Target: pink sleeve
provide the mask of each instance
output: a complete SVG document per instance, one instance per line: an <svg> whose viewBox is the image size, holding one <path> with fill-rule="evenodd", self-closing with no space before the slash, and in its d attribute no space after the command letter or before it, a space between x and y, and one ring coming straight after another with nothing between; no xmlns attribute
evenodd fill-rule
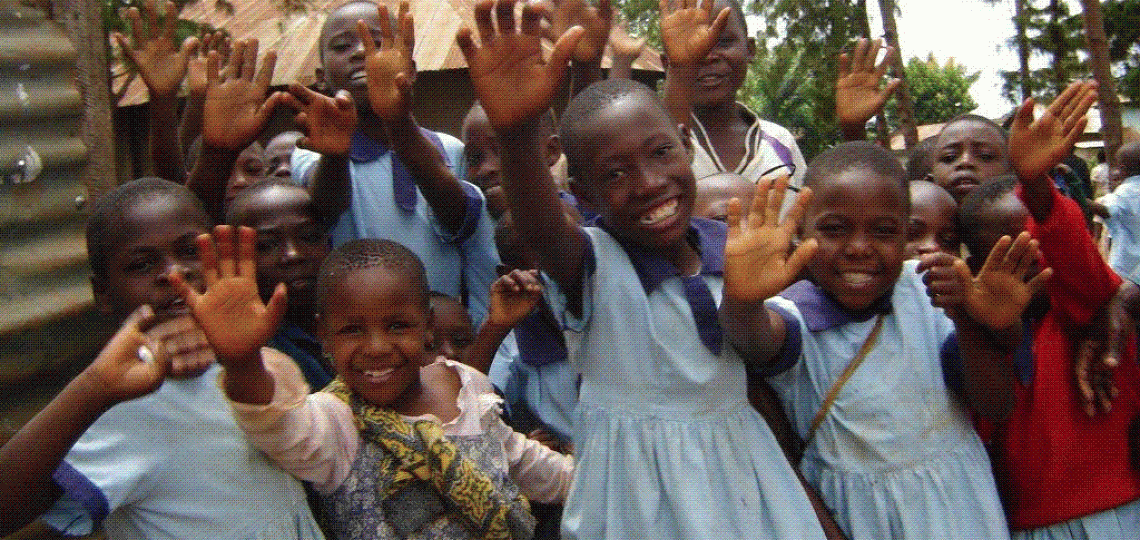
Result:
<svg viewBox="0 0 1140 540"><path fill-rule="evenodd" d="M503 443L509 465L511 478L518 484L523 494L532 500L543 503L552 503L561 504L568 494L574 471L574 462L573 458L554 451L538 442L510 429L504 425L508 433Z"/></svg>
<svg viewBox="0 0 1140 540"><path fill-rule="evenodd" d="M262 353L266 368L274 379L275 389L272 401L264 406L230 402L237 423L253 445L268 455L274 462L300 480L311 482L318 491L328 493L335 490L347 477L360 445L360 438L348 405L331 395L322 393L310 394L302 374L292 359L276 350L265 348Z"/></svg>
<svg viewBox="0 0 1140 540"><path fill-rule="evenodd" d="M1045 288L1054 309L1063 314L1066 322L1078 325L1088 324L1120 286L1121 280L1106 263L1087 229L1083 212L1077 204L1054 188L1052 211L1046 220L1037 223L1031 216L1027 222L1027 229L1033 237L1039 241L1045 264L1053 269L1054 274ZM1022 189L1018 184L1017 195L1022 198Z"/></svg>

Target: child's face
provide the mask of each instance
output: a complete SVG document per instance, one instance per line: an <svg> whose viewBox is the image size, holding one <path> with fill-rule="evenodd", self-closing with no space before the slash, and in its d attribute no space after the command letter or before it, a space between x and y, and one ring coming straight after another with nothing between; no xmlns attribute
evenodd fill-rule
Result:
<svg viewBox="0 0 1140 540"><path fill-rule="evenodd" d="M435 353L456 361L462 361L468 348L473 344L475 337L471 318L462 304L450 298L433 297L432 301L434 345L433 349Z"/></svg>
<svg viewBox="0 0 1140 540"><path fill-rule="evenodd" d="M398 404L419 388L419 371L430 335L430 316L422 293L405 273L378 266L351 271L329 291L317 328L324 350L331 355L338 374L352 390L373 405L398 408Z"/></svg>
<svg viewBox="0 0 1140 540"><path fill-rule="evenodd" d="M908 215L908 200L897 178L879 176L861 168L854 168L822 181L815 192L804 221L804 238L816 238L820 247L808 267L813 280L844 308L853 311L863 310L891 290L901 271L904 258Z"/></svg>
<svg viewBox="0 0 1140 540"><path fill-rule="evenodd" d="M944 252L958 257L959 243L956 225L957 205L953 198L943 189L932 183L923 181L915 181L910 184L911 198L911 211L908 229L907 258L917 258L927 253Z"/></svg>
<svg viewBox="0 0 1140 540"><path fill-rule="evenodd" d="M228 206L241 191L253 184L265 178L266 166L263 156L263 151L259 143L254 143L243 150L235 163L227 184L225 199Z"/></svg>
<svg viewBox="0 0 1140 540"><path fill-rule="evenodd" d="M739 198L743 208L749 208L756 185L741 176L733 173L723 173L700 179L696 183L696 195L693 212L694 216L725 222L727 218L728 203L733 198Z"/></svg>
<svg viewBox="0 0 1140 540"><path fill-rule="evenodd" d="M645 94L631 94L620 98L594 114L583 131L580 143L582 160L581 173L586 179L572 183L574 194L599 213L618 235L638 245L653 248L671 248L684 241L692 211L695 194L695 180L690 166L691 154L688 138L682 136L663 109Z"/></svg>
<svg viewBox="0 0 1140 540"><path fill-rule="evenodd" d="M241 217L238 224L248 226L256 230L257 276L259 290L263 299L268 299L278 283L286 284L290 308L303 308L311 314L315 284L320 265L329 250L329 238L314 218L311 198L303 187L276 186L260 192L257 196L243 198L239 203L241 207L230 210Z"/></svg>
<svg viewBox="0 0 1140 540"><path fill-rule="evenodd" d="M737 91L743 83L750 63L755 53L755 45L747 34L745 23L733 11L730 15L726 26L713 48L701 63L695 83L694 106L705 107L735 101ZM713 14L718 13L729 5L722 0L714 3Z"/></svg>
<svg viewBox="0 0 1140 540"><path fill-rule="evenodd" d="M117 235L119 240L109 253L106 276L92 276L92 285L99 308L121 320L141 305L150 305L160 321L188 314L189 310L182 297L172 285L169 277L175 272L181 272L188 282L200 290L201 280L201 266L195 241L198 236L208 232L210 228L207 218L187 201L168 196L161 195L140 200L140 204L126 210Z"/></svg>
<svg viewBox="0 0 1140 540"><path fill-rule="evenodd" d="M267 144L264 154L264 160L267 172L266 176L287 179L291 178L291 154L296 147L296 143L300 136L299 134L291 133L280 135L274 138Z"/></svg>
<svg viewBox="0 0 1140 540"><path fill-rule="evenodd" d="M378 13L375 4L354 2L340 7L329 16L325 23L320 44L323 59L322 66L324 80L332 93L345 88L351 95L360 111L371 110L367 105L367 79L365 68L363 46L356 33L356 22L361 19L369 28L378 48L382 42Z"/></svg>
<svg viewBox="0 0 1140 540"><path fill-rule="evenodd" d="M948 191L960 203L968 193L980 184L1000 175L1008 173L1010 168L1006 145L1000 133L996 132L993 126L973 121L961 121L946 126L938 138L931 160L931 174L934 182Z"/></svg>
<svg viewBox="0 0 1140 540"><path fill-rule="evenodd" d="M484 111L480 107L471 111L464 120L461 133L464 144L464 158L466 162L467 180L481 189L486 197L489 213L497 219L507 208L506 198L501 186L501 150L499 140L495 132L491 127Z"/></svg>

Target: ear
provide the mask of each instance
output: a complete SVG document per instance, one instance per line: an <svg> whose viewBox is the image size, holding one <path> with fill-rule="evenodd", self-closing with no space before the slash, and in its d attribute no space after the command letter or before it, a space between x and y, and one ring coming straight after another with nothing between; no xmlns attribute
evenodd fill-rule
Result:
<svg viewBox="0 0 1140 540"><path fill-rule="evenodd" d="M543 156L547 167L549 168L554 166L562 155L562 148L559 136L557 135L551 135L543 142L542 147Z"/></svg>
<svg viewBox="0 0 1140 540"><path fill-rule="evenodd" d="M108 316L114 316L114 311L113 303L110 300L108 289L105 278L101 276L91 275L89 279L92 289L95 306L101 314Z"/></svg>
<svg viewBox="0 0 1140 540"><path fill-rule="evenodd" d="M681 142L689 158L688 160L691 165L694 155L694 147L692 142L691 133L687 125L687 124L682 123L677 126L681 141Z"/></svg>
<svg viewBox="0 0 1140 540"><path fill-rule="evenodd" d="M926 173L922 179L922 180L927 181L932 183L936 183L934 177L930 172Z"/></svg>

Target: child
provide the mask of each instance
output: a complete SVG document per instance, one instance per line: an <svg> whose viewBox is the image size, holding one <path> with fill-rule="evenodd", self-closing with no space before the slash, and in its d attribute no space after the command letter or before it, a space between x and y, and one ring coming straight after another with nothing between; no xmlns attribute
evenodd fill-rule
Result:
<svg viewBox="0 0 1140 540"><path fill-rule="evenodd" d="M1074 83L1057 98L1040 120L1034 121L1031 100L1017 111L1010 137L1010 153L1017 168L1017 181L1010 177L980 188L963 202L961 213L965 242L972 252L983 250L1001 236L1029 232L1040 245L1043 262L1055 272L1040 298L1025 314L1024 342L1018 355L1011 355L996 363L965 364L968 399L992 406L976 408L998 423L997 454L1008 475L1006 503L1015 538L1133 538L1140 518L1140 473L1129 463L1129 428L1140 411L1140 371L1131 346L1119 360L1114 375L1119 392L1109 409L1095 418L1085 412L1072 375L1077 340L1088 333L1084 328L1120 288L1121 281L1105 264L1083 223L1083 213L1075 202L1061 195L1047 174L1083 132L1085 112L1096 99L1095 83ZM1035 160L1024 158L1042 146L1061 148L1060 152L1039 152Z"/></svg>
<svg viewBox="0 0 1140 540"><path fill-rule="evenodd" d="M563 116L560 131L575 196L598 212L604 228L577 226L564 216L554 183L539 155L538 117L549 107L582 29L574 27L558 38L548 63L542 60L539 18L532 5L523 6L520 33L516 32L515 1L478 3L475 15L483 45L476 46L470 29L460 29L457 39L469 65L474 89L503 146L504 188L518 231L549 277L547 297L566 331L571 364L583 374L574 426L577 473L563 516L564 538L823 538L822 530L803 491L766 425L746 400L744 363L716 335L715 297L719 295L724 226L690 218L695 188L689 143L649 88L624 79L612 79L590 86L572 99Z"/></svg>
<svg viewBox="0 0 1140 540"><path fill-rule="evenodd" d="M270 346L290 356L298 365L310 387L320 390L333 380L335 372L325 357L315 333L316 321L315 288L319 266L329 251L329 235L320 222L311 197L306 189L287 180L271 179L254 184L240 193L230 205L227 214L227 225L252 227L259 234L256 246L258 286L262 298L268 302L278 282L287 286L288 309L283 323L269 342Z"/></svg>
<svg viewBox="0 0 1140 540"><path fill-rule="evenodd" d="M720 172L734 172L757 182L776 167L791 177L793 190L801 185L806 164L793 136L787 129L759 118L736 100L737 92L744 81L748 66L755 53L755 41L750 37L740 3L736 0L716 0L701 7L670 9L661 1L661 30L665 53L662 58L667 68L664 102L676 122L686 125L691 134L694 173L698 179ZM718 13L710 24L711 13Z"/></svg>
<svg viewBox="0 0 1140 540"><path fill-rule="evenodd" d="M337 368L338 379L323 391L312 395L292 363L262 345L284 309L283 285L265 305L258 295L253 272L254 231L223 226L198 240L205 264L206 292L201 295L184 286L187 300L226 369L218 382L232 401L235 416L253 443L294 474L311 483L320 496L331 534L337 538L528 538L534 525L521 492L539 501L562 500L572 475L572 462L504 426L498 416L498 401L484 377L465 365L443 359L423 366L431 325L428 284L423 267L411 251L389 240L353 240L333 251L322 265L317 288L322 342Z"/></svg>
<svg viewBox="0 0 1140 540"><path fill-rule="evenodd" d="M1012 172L1007 147L1007 134L999 125L982 116L967 114L952 119L946 123L937 138L930 159L930 171L931 181L947 190L959 204L966 195L980 184L998 176Z"/></svg>
<svg viewBox="0 0 1140 540"><path fill-rule="evenodd" d="M430 295L430 306L432 313L432 328L433 342L431 350L438 355L454 361L467 363L467 354L475 340L475 331L470 317L462 303L457 299L441 293L433 291Z"/></svg>
<svg viewBox="0 0 1140 540"><path fill-rule="evenodd" d="M487 121L486 114L477 101L470 109L464 119L461 131L461 135L464 145L464 157L466 161L467 180L479 187L486 198L488 209L495 220L499 220L506 209L506 203L501 185L501 148L497 137ZM542 138L543 142L541 149L544 161L553 168L562 156L562 150L556 135L557 123L552 109L541 117Z"/></svg>
<svg viewBox="0 0 1140 540"><path fill-rule="evenodd" d="M693 214L698 217L724 222L727 220L728 203L732 198L739 198L743 204L749 204L756 184L740 175L733 173L719 173L697 180L697 189Z"/></svg>
<svg viewBox="0 0 1140 540"><path fill-rule="evenodd" d="M320 34L321 74L330 91L345 97L331 98L294 85L292 104L304 112L307 137L293 156L293 175L308 185L316 202L337 224L332 230L333 246L358 238L390 238L410 248L426 263L431 289L464 299L476 324L486 313L487 292L495 278L498 259L493 247L493 225L478 188L459 179L466 176L462 144L453 137L420 128L412 113L415 72L413 57L414 29L407 2L401 2L395 29L385 6L366 1L352 1L331 11ZM351 99L356 113L348 116L353 107L334 102ZM327 139L335 139L337 144L324 144Z"/></svg>
<svg viewBox="0 0 1140 540"><path fill-rule="evenodd" d="M297 141L305 135L301 131L289 130L278 134L270 139L265 145L264 159L267 169L266 177L286 179L292 179L291 155L296 148Z"/></svg>
<svg viewBox="0 0 1140 540"><path fill-rule="evenodd" d="M957 203L946 190L929 181L919 180L909 182L911 209L907 235L906 258L916 259L928 253L941 252L957 256L960 248L956 221L957 211Z"/></svg>
<svg viewBox="0 0 1140 540"><path fill-rule="evenodd" d="M1136 211L1140 203L1140 143L1133 142L1122 146L1117 153L1118 168L1115 172L1119 179L1114 183L1115 187L1110 194L1104 196L1090 204L1094 212L1104 219L1112 240L1112 248L1109 255L1109 264L1119 275L1135 282L1140 281L1140 214Z"/></svg>
<svg viewBox="0 0 1140 540"><path fill-rule="evenodd" d="M88 246L96 303L119 318L136 311L97 361L5 447L3 463L6 500L2 512L5 535L42 512L45 522L68 535L90 534L100 521L110 538L268 538L323 539L309 509L302 486L246 442L233 419L216 380L218 365L200 376L162 381L165 351L186 346L183 336L158 336L143 349L135 328L148 318L161 319L187 313L172 276L178 274L182 283L199 283L202 271L194 238L209 230L210 222L199 201L183 186L156 179L139 179L112 190L95 204L88 226Z"/></svg>
<svg viewBox="0 0 1140 540"><path fill-rule="evenodd" d="M1008 534L984 447L943 381L939 347L954 330L950 320L929 304L915 262L904 262L909 200L903 169L890 152L869 142L844 143L817 156L804 179L813 194L803 219L800 250L787 256L794 225L786 222L773 232L778 193L764 207L759 191L746 227L732 239L740 221L737 205L730 214L730 241L726 248L725 295L720 314L728 338L742 354L778 363L769 381L779 393L794 427L806 444L800 470L834 511L836 520L850 538L1003 538ZM764 307L762 301L794 279L805 262L809 279L795 283Z"/></svg>

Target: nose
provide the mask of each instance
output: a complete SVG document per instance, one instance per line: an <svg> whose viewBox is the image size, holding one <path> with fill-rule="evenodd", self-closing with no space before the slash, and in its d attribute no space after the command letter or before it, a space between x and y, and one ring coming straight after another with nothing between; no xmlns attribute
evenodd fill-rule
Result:
<svg viewBox="0 0 1140 540"><path fill-rule="evenodd" d="M283 163L273 170L271 176L277 178L287 179L291 178L291 166L287 163Z"/></svg>
<svg viewBox="0 0 1140 540"><path fill-rule="evenodd" d="M385 355L391 351L391 344L381 330L370 330L368 333L365 351L364 351L367 356L378 356Z"/></svg>
<svg viewBox="0 0 1140 540"><path fill-rule="evenodd" d="M459 360L458 356L458 352L450 339L443 339L438 341L437 341L435 349L436 353L452 360Z"/></svg>
<svg viewBox="0 0 1140 540"><path fill-rule="evenodd" d="M939 245L932 235L920 239L915 242L914 249L919 256L937 252L941 250Z"/></svg>
<svg viewBox="0 0 1140 540"><path fill-rule="evenodd" d="M282 247L282 256L281 254L282 263L287 264L294 264L303 260L304 258L302 251L298 247L297 241L293 238L286 238Z"/></svg>
<svg viewBox="0 0 1140 540"><path fill-rule="evenodd" d="M182 263L172 257L168 257L163 263L163 268L156 279L159 284L163 286L169 286L171 283L171 277L176 273L182 276L183 280L193 285L196 284L198 277L197 272L189 266Z"/></svg>
<svg viewBox="0 0 1140 540"><path fill-rule="evenodd" d="M491 156L489 155L480 161L475 172L476 183L484 189L487 189L499 184L498 177L501 171L501 165L498 156Z"/></svg>
<svg viewBox="0 0 1140 540"><path fill-rule="evenodd" d="M639 171L635 171L636 177L635 189L637 194L643 197L654 195L663 190L668 184L668 175L662 173L652 168L641 167Z"/></svg>
<svg viewBox="0 0 1140 540"><path fill-rule="evenodd" d="M871 252L871 243L869 235L865 232L859 232L852 236L845 246L844 253L849 257L857 258L869 256Z"/></svg>
<svg viewBox="0 0 1140 540"><path fill-rule="evenodd" d="M977 165L977 157L975 152L971 149L965 149L958 158L955 164L955 168L961 169L964 168L975 169Z"/></svg>

